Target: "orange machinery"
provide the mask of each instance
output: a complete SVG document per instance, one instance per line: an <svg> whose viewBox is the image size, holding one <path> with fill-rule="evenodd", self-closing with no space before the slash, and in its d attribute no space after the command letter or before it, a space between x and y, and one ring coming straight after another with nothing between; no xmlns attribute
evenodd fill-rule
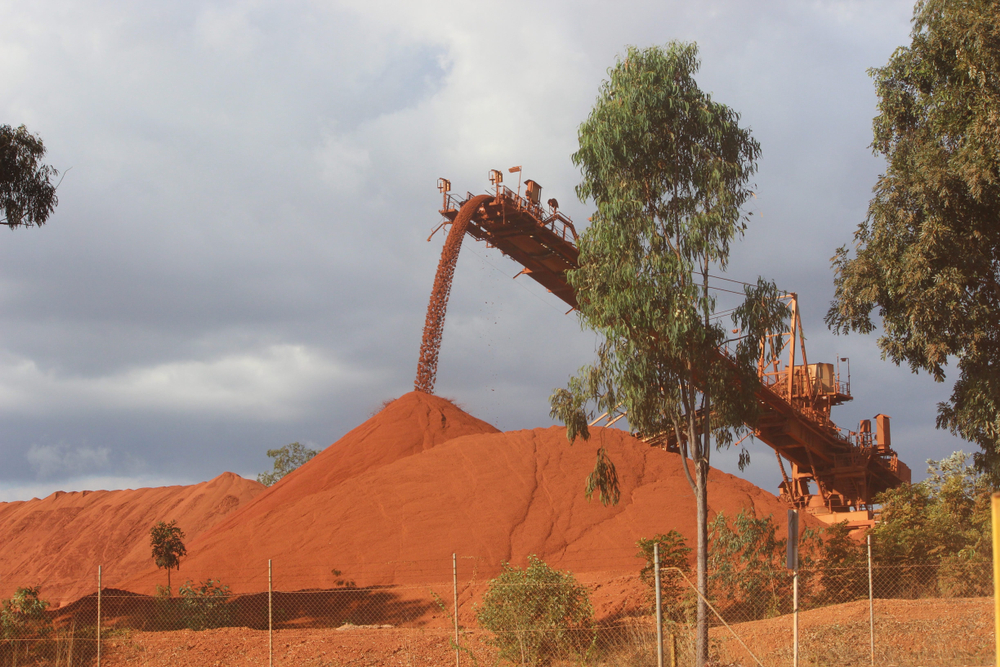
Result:
<svg viewBox="0 0 1000 667"><path fill-rule="evenodd" d="M783 500L828 522L847 521L853 526L872 525L872 498L880 492L910 481L910 470L891 447L889 416L876 415L874 431L870 420L862 420L857 431L842 430L829 418L832 407L851 400L850 380L842 381L838 364L808 363L796 294L786 295L792 314L789 331L772 334L758 366L760 385L756 392L764 413L751 434L775 450L783 479L779 493ZM525 195L503 186L501 173L493 170L494 193L459 198L450 193L450 181L439 179L439 188L444 196L442 226L451 223L429 308L415 387L432 393L448 292L462 238L465 234L496 248L524 267L521 273L526 274L574 309L578 306L573 288L566 282L566 272L578 266L577 233L570 218L559 212L554 198L545 207L541 203L541 187L533 181L525 181ZM652 445L676 449L664 436L644 437ZM782 336L787 359L780 359L774 354L777 338ZM790 472L785 469L783 459L790 463Z"/></svg>

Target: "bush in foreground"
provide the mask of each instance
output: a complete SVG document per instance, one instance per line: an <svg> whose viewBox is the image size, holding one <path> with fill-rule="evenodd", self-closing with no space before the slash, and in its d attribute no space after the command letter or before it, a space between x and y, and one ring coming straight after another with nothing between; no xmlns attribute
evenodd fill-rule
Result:
<svg viewBox="0 0 1000 667"><path fill-rule="evenodd" d="M219 581L210 579L197 585L189 581L179 588L181 599L182 616L187 627L193 630L200 630L230 626L231 615L228 603L230 596L229 585L224 585Z"/></svg>
<svg viewBox="0 0 1000 667"><path fill-rule="evenodd" d="M8 660L15 665L19 654L24 661L38 649L38 642L48 638L52 631L52 623L46 613L49 602L40 598L40 587L19 587L11 598L0 601L0 657L6 665Z"/></svg>
<svg viewBox="0 0 1000 667"><path fill-rule="evenodd" d="M661 571L661 594L663 617L666 621L680 622L693 621L692 615L696 598L678 573L689 574L691 548L687 546L686 541L681 533L673 529L665 534L658 534L649 539L643 538L636 542L639 552L635 555L645 561L639 575L640 579L647 585L651 612L655 615L655 576L654 545L659 544L659 556Z"/></svg>
<svg viewBox="0 0 1000 667"><path fill-rule="evenodd" d="M556 658L584 654L594 646L596 637L593 621L593 610L585 587L577 583L571 573L554 570L536 556L528 556L528 566L523 569L504 563L501 574L492 580L480 606L476 609L476 617L480 626L494 634L491 643L498 648L501 657L520 665L544 665Z"/></svg>

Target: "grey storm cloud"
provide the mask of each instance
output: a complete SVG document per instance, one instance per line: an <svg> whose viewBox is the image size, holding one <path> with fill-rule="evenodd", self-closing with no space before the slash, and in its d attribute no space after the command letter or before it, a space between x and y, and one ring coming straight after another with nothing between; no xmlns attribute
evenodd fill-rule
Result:
<svg viewBox="0 0 1000 667"><path fill-rule="evenodd" d="M458 192L484 190L488 169L522 165L582 228L590 209L572 196L578 175L568 158L606 70L625 46L696 40L702 51L701 86L738 111L763 147L750 231L734 251L730 274L744 280L762 274L801 296L811 361L850 356L856 400L834 417L846 427L879 411L892 415L895 443L916 472L925 457L943 457L963 444L932 427L934 405L949 389L880 361L872 337L831 337L821 322L833 289L829 258L861 221L881 163L868 149L876 99L866 72L907 41L912 2L544 2L540 3L372 2L77 3L46 0L0 7L0 123L26 125L45 139L51 163L64 172L58 209L47 225L0 236L0 500L32 497L60 489L194 482L231 470L250 477L269 466L264 451L297 440L322 448L365 419L385 400L410 391L429 291L443 236L425 241L439 220L436 177L449 177ZM438 391L504 430L549 425L547 396L593 354L594 340L560 304L498 253L468 241L459 262L441 354ZM747 477L773 491L779 477L770 452L757 446ZM735 459L724 453L718 465L735 471Z"/></svg>

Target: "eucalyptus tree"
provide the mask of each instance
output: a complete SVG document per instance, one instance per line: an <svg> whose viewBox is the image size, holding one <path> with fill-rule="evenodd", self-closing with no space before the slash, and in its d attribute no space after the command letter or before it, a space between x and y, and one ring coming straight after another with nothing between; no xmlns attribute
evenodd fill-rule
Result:
<svg viewBox="0 0 1000 667"><path fill-rule="evenodd" d="M267 450L266 455L274 459L273 471L258 474L257 481L269 488L289 473L295 470L316 456L319 452L304 446L296 441L280 448Z"/></svg>
<svg viewBox="0 0 1000 667"><path fill-rule="evenodd" d="M873 152L886 158L886 172L879 177L865 219L854 234L855 253L842 246L834 256L835 296L826 321L835 332L874 332L873 311L877 309L882 331L878 343L884 358L908 365L913 372L926 371L937 381L943 381L948 360L957 361L958 377L949 400L938 405L937 425L981 446L974 459L996 487L1000 482L1000 236L1000 15L995 2L987 0L919 0L914 9L910 46L898 48L884 67L870 69L879 99L879 112L873 122Z"/></svg>
<svg viewBox="0 0 1000 667"><path fill-rule="evenodd" d="M580 266L567 276L577 295L581 325L600 334L596 360L550 397L552 414L566 424L569 441L589 437L588 422L596 413L626 414L631 429L646 434L669 433L678 444L697 511L697 587L704 596L706 588L708 502L707 483L712 448L727 446L758 416L756 363L765 334L780 327L788 313L773 284L760 279L745 288L745 300L731 315L740 332L731 355L720 351L730 333L716 312L716 299L710 283L712 272L726 270L732 242L745 232L749 216L741 208L752 193L747 182L755 170L761 147L739 123L739 114L700 90L694 78L699 66L697 45L673 41L664 48L629 48L610 70L591 113L579 129L579 149L572 158L583 174L576 193L582 201L592 200L597 208L579 242ZM585 490L607 504L619 501L618 477L607 452L601 447ZM707 659L707 608L702 597L698 605L697 657L700 665ZM741 465L749 460L743 448Z"/></svg>
<svg viewBox="0 0 1000 667"><path fill-rule="evenodd" d="M23 125L16 128L6 125L0 125L0 224L13 228L21 226L39 226L45 223L57 204L56 187L50 180L59 173L53 167L39 163L46 152L41 138L29 132Z"/></svg>

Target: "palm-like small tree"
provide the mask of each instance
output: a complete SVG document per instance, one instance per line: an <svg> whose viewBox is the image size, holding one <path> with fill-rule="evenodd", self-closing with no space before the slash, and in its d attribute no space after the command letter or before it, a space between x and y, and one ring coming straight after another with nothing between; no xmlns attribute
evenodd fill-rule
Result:
<svg viewBox="0 0 1000 667"><path fill-rule="evenodd" d="M186 548L182 541L185 536L182 530L176 526L176 519L168 523L161 521L152 527L150 532L152 556L158 568L165 568L167 572L167 590L169 595L170 589L170 569L179 567L180 558L186 556Z"/></svg>

